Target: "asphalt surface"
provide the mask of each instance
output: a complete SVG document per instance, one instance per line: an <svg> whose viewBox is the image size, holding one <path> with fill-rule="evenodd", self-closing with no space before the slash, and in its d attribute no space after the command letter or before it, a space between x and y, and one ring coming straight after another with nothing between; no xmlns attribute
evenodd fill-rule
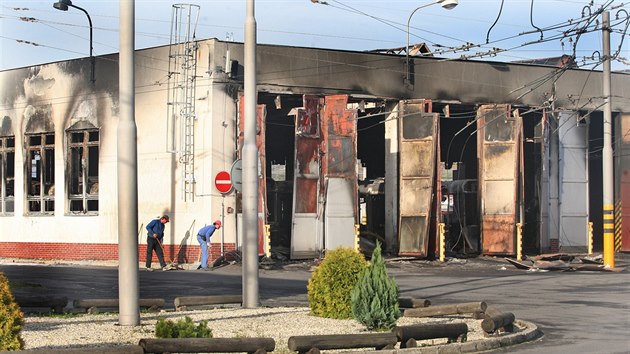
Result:
<svg viewBox="0 0 630 354"><path fill-rule="evenodd" d="M614 272L563 272L559 271L533 272L518 270L503 260L487 257L468 260L453 260L444 264L422 261L388 260L388 272L398 283L401 297L427 298L434 305L483 300L505 312L513 312L518 319L535 323L544 333L543 339L495 351L515 353L630 353L630 271ZM48 294L68 297L70 305L73 299L106 298L118 298L118 270L114 264L103 266L71 264L49 264L13 263L0 260L0 270L11 280L15 294ZM236 263L213 271L182 270L145 272L141 269L139 276L141 298L164 298L168 307L172 307L174 298L178 296L241 294L242 268ZM259 269L259 293L262 306L284 306L307 305L306 285L311 273L311 262L279 265L270 270ZM616 267L625 267L630 264L630 255L618 255Z"/></svg>

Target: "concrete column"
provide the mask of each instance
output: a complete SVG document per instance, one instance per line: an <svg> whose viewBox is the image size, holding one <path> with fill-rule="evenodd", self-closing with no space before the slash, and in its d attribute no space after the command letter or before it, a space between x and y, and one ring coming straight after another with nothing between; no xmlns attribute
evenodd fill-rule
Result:
<svg viewBox="0 0 630 354"><path fill-rule="evenodd" d="M135 120L135 92L134 49L135 43L134 36L135 0L120 2L120 44L119 67L119 101L120 109L118 127L118 154L117 158L118 180L118 221L119 255L119 325L134 326L140 324L139 305L138 246L137 232L138 228L138 189L137 166L137 130Z"/></svg>
<svg viewBox="0 0 630 354"><path fill-rule="evenodd" d="M256 22L254 14L254 0L248 0L245 28L244 59L245 63L244 88L245 110L243 156L243 223L244 227L243 256L243 308L255 308L259 306L259 298L258 247L258 153L256 145L256 131L257 117L256 113L257 103L256 76Z"/></svg>

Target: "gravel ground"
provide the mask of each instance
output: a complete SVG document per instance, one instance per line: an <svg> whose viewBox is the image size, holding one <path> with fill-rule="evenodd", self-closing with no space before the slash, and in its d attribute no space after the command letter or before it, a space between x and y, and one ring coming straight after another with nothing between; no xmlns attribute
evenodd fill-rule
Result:
<svg viewBox="0 0 630 354"><path fill-rule="evenodd" d="M155 323L161 318L177 321L189 315L196 324L202 320L208 320L214 337L242 338L247 337L273 337L277 343L275 353L292 353L287 346L288 338L295 335L364 333L364 327L355 320L339 320L322 318L309 315L309 309L302 307L263 307L255 309L244 309L237 307L179 312L169 311L141 314L141 326L118 326L118 314L77 314L69 316L42 316L30 315L25 318L25 325L22 334L27 349L46 348L82 348L128 344L137 344L141 338L155 338ZM400 317L398 325L434 322L441 323L466 322L469 328L468 341L480 340L484 338L480 325L481 321L462 316L436 318L418 318ZM426 341L426 345L446 343L445 340Z"/></svg>

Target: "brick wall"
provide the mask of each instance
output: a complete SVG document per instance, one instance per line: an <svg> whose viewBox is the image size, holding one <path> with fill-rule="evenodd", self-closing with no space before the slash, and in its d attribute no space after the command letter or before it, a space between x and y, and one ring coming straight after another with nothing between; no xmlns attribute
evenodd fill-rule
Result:
<svg viewBox="0 0 630 354"><path fill-rule="evenodd" d="M118 244L88 244L54 243L14 242L0 242L0 258L7 258L57 260L118 260ZM165 261L168 262L176 259L176 262L182 264L199 262L200 257L200 247L197 245L183 245L182 247L171 245L165 245ZM212 243L209 252L209 263L212 264L221 254L221 245L218 243ZM140 244L138 248L139 261L144 262L146 258L146 244ZM224 252L228 252L235 249L235 243L224 244ZM158 262L154 252L152 262Z"/></svg>

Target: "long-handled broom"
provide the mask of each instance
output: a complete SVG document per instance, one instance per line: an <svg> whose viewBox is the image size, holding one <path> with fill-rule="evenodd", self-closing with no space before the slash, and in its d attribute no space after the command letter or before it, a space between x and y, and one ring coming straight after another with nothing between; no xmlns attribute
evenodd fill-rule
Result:
<svg viewBox="0 0 630 354"><path fill-rule="evenodd" d="M175 260L170 260L170 257L168 257L167 253L164 247L157 237L156 240L160 246L163 252L164 258L165 256L168 264L165 266L165 270L173 270L184 269L175 262Z"/></svg>

